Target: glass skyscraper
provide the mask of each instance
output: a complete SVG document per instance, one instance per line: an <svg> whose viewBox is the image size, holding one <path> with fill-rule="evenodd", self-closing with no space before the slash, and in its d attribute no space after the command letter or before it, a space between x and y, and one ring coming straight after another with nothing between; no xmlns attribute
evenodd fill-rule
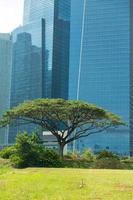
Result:
<svg viewBox="0 0 133 200"><path fill-rule="evenodd" d="M13 49L12 60L12 70L11 93L11 107L17 106L19 104L27 100L39 98L53 98L57 97L68 98L68 92L69 56L69 52L70 20L70 0L62 1L64 0L25 0L24 7L24 15L23 26L19 27L12 32ZM16 135L20 130L26 130L30 131L35 127L33 126L23 127L18 125L17 127L10 127L9 136L9 144L13 143ZM55 84L56 82L62 84Z"/></svg>
<svg viewBox="0 0 133 200"><path fill-rule="evenodd" d="M70 60L69 93L69 99L78 99L93 103L105 108L119 115L128 123L129 127L122 127L118 129L112 129L102 134L92 135L85 139L80 140L76 142L76 148L80 150L84 148L91 148L95 151L99 151L102 149L106 149L117 152L121 154L125 154L133 153L133 127L129 123L133 121L131 99L132 79L132 64L130 61L132 52L132 15L133 3L128 0L104 0L100 1L96 0L72 0L71 21L71 43Z"/></svg>
<svg viewBox="0 0 133 200"><path fill-rule="evenodd" d="M71 0L55 0L54 17L54 29L53 48L53 54L52 73L52 98L59 98L68 99L68 91L69 71L69 55L70 35L70 26L71 6Z"/></svg>
<svg viewBox="0 0 133 200"><path fill-rule="evenodd" d="M5 34L0 33L0 119L4 113L5 112L9 109L10 105L10 90L11 72L11 38L10 34ZM7 142L8 136L8 128L2 128L4 129L0 129L0 146L6 145L8 141Z"/></svg>
<svg viewBox="0 0 133 200"><path fill-rule="evenodd" d="M43 0L38 0L40 1L32 0L27 0L25 1L24 10L25 10L24 15L24 25L27 24L32 23L37 20L41 20L43 18L45 21L45 26L44 30L45 34L45 41L46 57L48 66L44 69L47 70L47 68L51 70L51 97L54 98L61 98L68 99L68 90L69 68L69 56L70 34L70 19L71 5L71 1L69 0L47 0L49 1ZM48 81L46 81L45 84L46 86ZM47 93L45 96L47 97ZM47 74L47 71L46 72L45 74Z"/></svg>

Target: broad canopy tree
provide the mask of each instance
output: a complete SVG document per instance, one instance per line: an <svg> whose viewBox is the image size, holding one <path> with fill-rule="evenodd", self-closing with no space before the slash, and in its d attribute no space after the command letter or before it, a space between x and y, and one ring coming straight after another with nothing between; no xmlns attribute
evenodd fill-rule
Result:
<svg viewBox="0 0 133 200"><path fill-rule="evenodd" d="M86 137L93 134L102 132L109 128L113 127L115 128L124 124L120 117L95 105L87 103L80 101L71 100L57 99L38 99L34 100L25 102L14 108L8 111L4 114L2 119L0 122L1 126L14 125L19 119L19 123L23 124L32 123L41 126L43 130L47 130L51 132L57 139L59 145L60 155L63 156L63 150L65 145L71 142L80 138Z"/></svg>

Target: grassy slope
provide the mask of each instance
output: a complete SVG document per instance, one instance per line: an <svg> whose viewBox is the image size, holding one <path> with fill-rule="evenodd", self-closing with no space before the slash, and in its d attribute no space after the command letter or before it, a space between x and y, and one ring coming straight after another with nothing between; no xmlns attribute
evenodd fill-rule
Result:
<svg viewBox="0 0 133 200"><path fill-rule="evenodd" d="M123 171L119 170L115 171L111 170L93 170L71 169L40 169L32 168L34 169L17 170L11 169L9 170L1 171L0 176L0 200L129 200L133 199L133 171ZM81 183L83 178L84 185L83 188L80 188Z"/></svg>

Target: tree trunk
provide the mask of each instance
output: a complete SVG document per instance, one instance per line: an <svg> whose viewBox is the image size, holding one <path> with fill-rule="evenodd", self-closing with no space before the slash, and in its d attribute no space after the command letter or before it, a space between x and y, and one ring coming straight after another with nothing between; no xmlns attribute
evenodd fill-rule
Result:
<svg viewBox="0 0 133 200"><path fill-rule="evenodd" d="M63 159L64 151L64 147L66 145L61 143L61 145L59 142L59 154L62 159Z"/></svg>

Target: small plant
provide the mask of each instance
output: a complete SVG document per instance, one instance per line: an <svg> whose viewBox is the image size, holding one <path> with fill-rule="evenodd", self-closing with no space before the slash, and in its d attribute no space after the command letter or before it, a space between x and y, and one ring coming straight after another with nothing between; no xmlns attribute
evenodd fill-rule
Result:
<svg viewBox="0 0 133 200"><path fill-rule="evenodd" d="M92 151L90 150L92 149L85 149L82 154L81 157L91 162L94 161L95 157Z"/></svg>
<svg viewBox="0 0 133 200"><path fill-rule="evenodd" d="M76 151L72 152L68 152L68 154L64 157L72 159L76 159L80 158L80 152L79 151Z"/></svg>
<svg viewBox="0 0 133 200"><path fill-rule="evenodd" d="M61 167L62 166L62 162L59 155L53 150L51 149L45 149L41 155L40 162L41 160L41 166L44 167Z"/></svg>
<svg viewBox="0 0 133 200"><path fill-rule="evenodd" d="M96 160L94 163L94 168L103 169L122 169L123 167L123 166L118 155L117 155L112 152L110 152L105 150L103 151L102 151L97 155Z"/></svg>
<svg viewBox="0 0 133 200"><path fill-rule="evenodd" d="M102 151L97 155L96 159L109 158L114 158L119 160L120 159L118 155L110 151L104 150Z"/></svg>
<svg viewBox="0 0 133 200"><path fill-rule="evenodd" d="M23 159L19 156L14 154L14 155L11 156L10 159L12 166L16 168L23 168L27 167L28 164L26 163L24 159Z"/></svg>
<svg viewBox="0 0 133 200"><path fill-rule="evenodd" d="M82 179L79 187L81 189L85 187L86 185L84 179Z"/></svg>
<svg viewBox="0 0 133 200"><path fill-rule="evenodd" d="M0 151L0 157L4 159L9 159L11 155L15 154L16 150L15 146L10 146L12 147L6 147Z"/></svg>

